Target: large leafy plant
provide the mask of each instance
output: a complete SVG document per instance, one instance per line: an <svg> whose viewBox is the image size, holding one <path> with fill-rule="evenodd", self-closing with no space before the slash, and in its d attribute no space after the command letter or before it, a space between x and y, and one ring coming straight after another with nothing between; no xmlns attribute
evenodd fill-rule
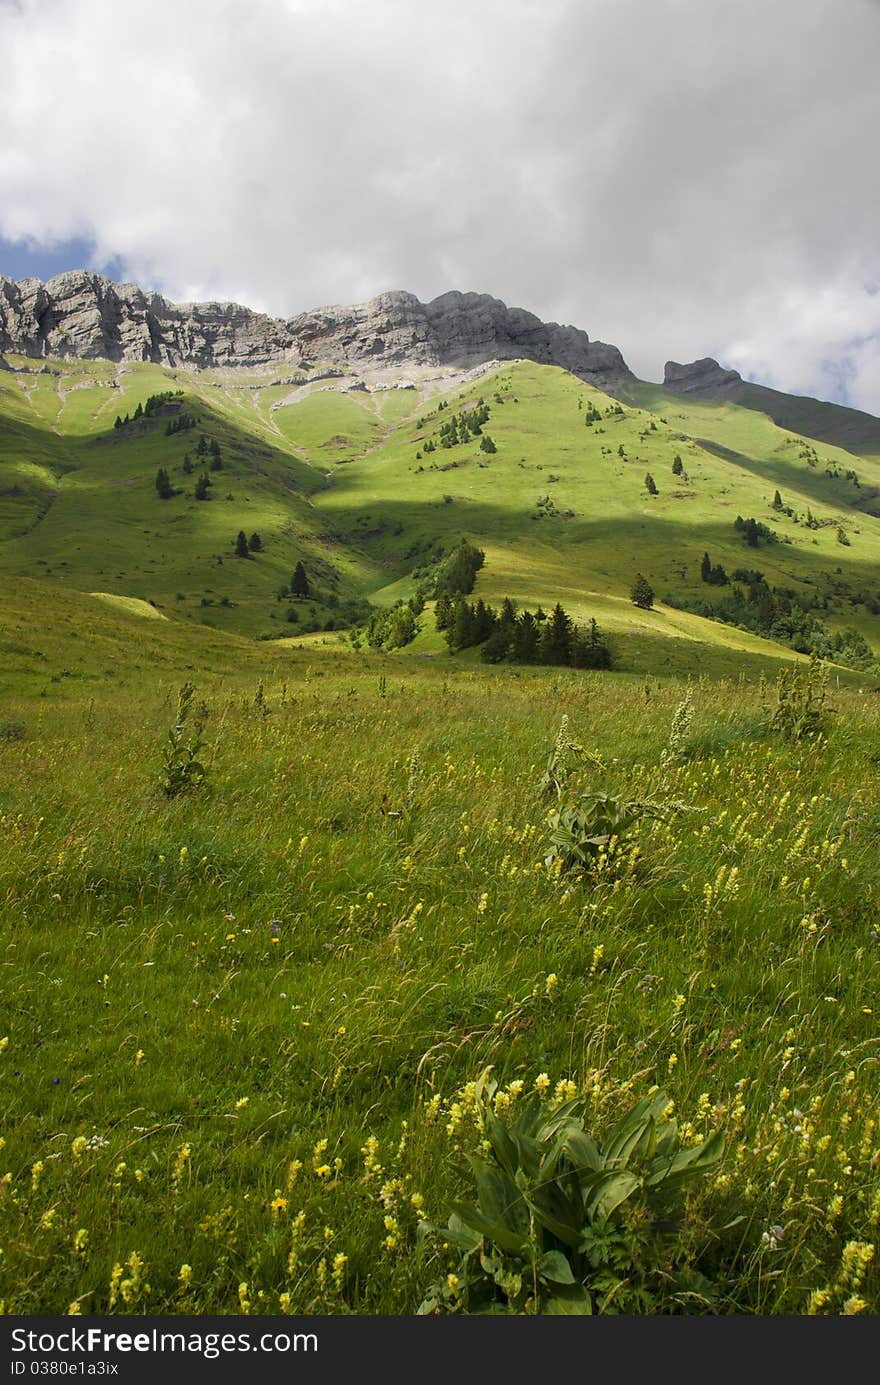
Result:
<svg viewBox="0 0 880 1385"><path fill-rule="evenodd" d="M432 1285L418 1312L589 1314L595 1312L639 1313L673 1311L696 1296L705 1302L711 1285L692 1269L682 1236L683 1185L700 1177L722 1157L720 1133L690 1148L682 1147L668 1096L660 1092L640 1101L599 1141L586 1132L583 1097L550 1110L537 1094L524 1101L514 1116L498 1115L492 1107L496 1086L484 1072L477 1086L486 1152L469 1158L475 1185L474 1201L455 1204L444 1228L424 1223L424 1234L437 1236L456 1253L458 1265Z"/></svg>

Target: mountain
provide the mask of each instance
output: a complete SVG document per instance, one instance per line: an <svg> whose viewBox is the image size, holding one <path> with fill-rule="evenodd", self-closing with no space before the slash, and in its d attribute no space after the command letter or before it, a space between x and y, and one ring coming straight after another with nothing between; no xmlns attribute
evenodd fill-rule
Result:
<svg viewBox="0 0 880 1385"><path fill-rule="evenodd" d="M819 441L838 445L857 455L880 455L880 419L865 412L803 396L793 395L743 380L737 371L724 368L713 358L704 358L687 364L670 361L665 364L664 387L673 393L693 398L732 402L767 415L781 428L793 430Z"/></svg>
<svg viewBox="0 0 880 1385"><path fill-rule="evenodd" d="M17 282L0 276L0 351L35 357L149 362L170 367L252 366L285 361L304 366L316 361L344 366L362 363L374 366L443 365L466 367L491 360L522 358L559 366L603 389L620 384L632 375L617 348L591 340L578 328L543 322L533 314L486 295L452 291L425 304L409 292L391 291L360 305L323 307L288 319L275 319L233 303L176 304L131 284L118 285L97 274L79 270L59 275L45 283L33 278Z"/></svg>
<svg viewBox="0 0 880 1385"><path fill-rule="evenodd" d="M426 304L401 291L280 321L232 304L173 305L159 296L78 271L49 282L0 280L0 344L8 356L0 373L0 583L27 578L79 593L127 612L259 639L319 637L363 624L373 611L431 592L440 565L464 536L487 553L475 591L489 603L509 596L525 608L563 606L581 623L594 618L615 643L616 666L640 671L733 670L812 649L862 670L880 646L880 419L755 386L711 360L668 366L665 386L637 380L616 349L483 295L451 292ZM638 572L656 592L655 609L637 612L629 598ZM426 615L416 650L434 655L445 647ZM309 597L294 597L291 576L302 562L308 575ZM260 546L243 553L241 535Z"/></svg>

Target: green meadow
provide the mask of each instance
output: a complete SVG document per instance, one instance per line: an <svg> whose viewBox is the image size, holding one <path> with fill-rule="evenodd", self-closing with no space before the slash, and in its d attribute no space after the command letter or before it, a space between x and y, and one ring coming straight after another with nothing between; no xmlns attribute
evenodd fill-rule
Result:
<svg viewBox="0 0 880 1385"><path fill-rule="evenodd" d="M0 1293L5 1313L411 1313L870 1314L880 1307L880 993L880 699L876 669L809 662L793 648L677 605L726 591L701 581L700 562L760 567L771 584L818 598L829 629L857 628L879 653L880 459L786 432L752 409L683 400L644 385L618 403L558 369L514 362L469 377L368 392L330 378L299 385L275 372L208 372L12 358L0 382ZM414 642L395 652L354 648L348 630L374 608L406 599L463 536L486 552L473 596L596 619L615 657L610 672L482 663L475 649L450 656L427 601ZM425 451L445 419L485 399L494 454L471 442ZM182 462L204 434L223 458L203 502ZM155 393L180 391L162 413L114 428ZM732 521L751 516L778 536L750 549ZM653 609L636 609L629 594L640 571L657 593ZM251 559L234 557L237 531L262 538ZM309 597L288 593L297 562L309 573ZM154 478L163 466L178 494L160 500ZM193 429L165 432L181 410L197 418Z"/></svg>

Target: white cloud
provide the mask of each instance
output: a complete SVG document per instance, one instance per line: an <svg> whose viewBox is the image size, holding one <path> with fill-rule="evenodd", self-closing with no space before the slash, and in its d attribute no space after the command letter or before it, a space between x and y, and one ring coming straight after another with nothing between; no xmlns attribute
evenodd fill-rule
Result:
<svg viewBox="0 0 880 1385"><path fill-rule="evenodd" d="M837 394L845 377L850 401L880 412L877 345L880 265L880 186L874 176L880 95L875 73L880 9L872 0L711 0L488 0L414 4L404 0L157 0L145 7L104 0L23 0L0 6L4 80L0 94L0 235L10 238L92 237L98 258L119 256L127 275L179 298L223 297L282 314L404 286L426 298L453 287L483 290L616 343L639 374L659 379L664 359L710 355L781 388Z"/></svg>

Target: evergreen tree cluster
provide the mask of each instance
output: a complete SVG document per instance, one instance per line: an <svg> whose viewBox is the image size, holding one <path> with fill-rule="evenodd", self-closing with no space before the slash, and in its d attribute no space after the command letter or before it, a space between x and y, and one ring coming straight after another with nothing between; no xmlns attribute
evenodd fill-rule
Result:
<svg viewBox="0 0 880 1385"><path fill-rule="evenodd" d="M436 598L471 594L473 590L477 574L485 562L485 552L465 540L461 542L443 562L438 573L431 595Z"/></svg>
<svg viewBox="0 0 880 1385"><path fill-rule="evenodd" d="M138 403L132 416L126 413L124 417L117 415L114 424L114 429L120 429L131 423L155 416L165 404L183 394L182 390L166 391L149 396L144 404Z"/></svg>
<svg viewBox="0 0 880 1385"><path fill-rule="evenodd" d="M734 523L734 527L737 532L741 533L749 547L757 547L761 541L768 543L778 542L778 537L772 529L752 517L744 518L738 515Z"/></svg>
<svg viewBox="0 0 880 1385"><path fill-rule="evenodd" d="M720 564L713 565L707 552L703 555L701 563L701 580L708 584L722 586L727 585L729 580L724 567Z"/></svg>
<svg viewBox="0 0 880 1385"><path fill-rule="evenodd" d="M481 396L474 409L453 414L440 424L436 443L433 437L429 437L422 446L422 453L427 454L434 452L438 445L445 450L468 442L477 437L482 437L483 425L488 421L490 414L489 406ZM485 437L481 443L482 451L495 452L497 448L490 438ZM444 400L438 407L438 413L448 408L448 404Z"/></svg>
<svg viewBox="0 0 880 1385"><path fill-rule="evenodd" d="M587 629L579 628L558 602L549 617L542 611L517 613L514 602L506 597L499 611L480 600L472 604L462 597L452 598L443 595L437 602L434 615L437 628L444 631L447 644L451 652L481 645L481 658L488 663L509 662L527 664L559 665L580 668L611 668L611 652L593 619Z"/></svg>
<svg viewBox="0 0 880 1385"><path fill-rule="evenodd" d="M729 593L716 603L696 598L666 597L667 604L755 633L806 654L815 653L820 657L857 669L871 671L877 667L876 659L863 636L854 629L833 632L808 609L810 598L805 595L798 599L794 592L771 587L759 570L737 569L732 575L733 584Z"/></svg>
<svg viewBox="0 0 880 1385"><path fill-rule="evenodd" d="M165 468L160 467L157 472L155 483L157 492L160 499L166 500L172 498L176 493L170 480L169 474Z"/></svg>
<svg viewBox="0 0 880 1385"><path fill-rule="evenodd" d="M235 540L234 549L236 557L245 559L249 558L254 554L262 551L262 542L259 533L255 532L248 538L244 530L240 530Z"/></svg>
<svg viewBox="0 0 880 1385"><path fill-rule="evenodd" d="M602 421L602 414L593 401L589 401L585 410L584 418L585 426L592 427L593 423Z"/></svg>
<svg viewBox="0 0 880 1385"><path fill-rule="evenodd" d="M195 428L198 421L196 417L181 410L181 412L168 420L165 429L165 435L169 436Z"/></svg>

